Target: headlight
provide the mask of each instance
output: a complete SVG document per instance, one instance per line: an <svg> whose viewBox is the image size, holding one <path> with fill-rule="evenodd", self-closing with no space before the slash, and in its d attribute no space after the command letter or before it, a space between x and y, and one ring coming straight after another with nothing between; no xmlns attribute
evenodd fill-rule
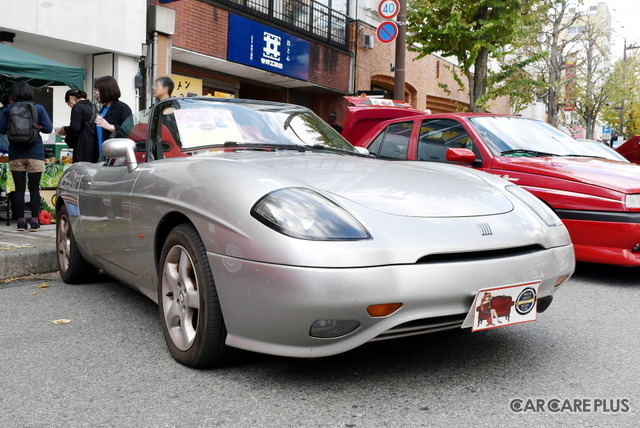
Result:
<svg viewBox="0 0 640 428"><path fill-rule="evenodd" d="M303 188L286 188L269 193L257 202L251 210L251 215L267 226L285 235L296 238L310 240L327 241L334 240L339 241L371 239L371 235L355 218L338 205L314 191Z"/></svg>
<svg viewBox="0 0 640 428"><path fill-rule="evenodd" d="M518 186L507 186L506 189L512 194L524 203L538 215L548 227L554 227L562 225L562 222L558 216L543 202L526 190Z"/></svg>
<svg viewBox="0 0 640 428"><path fill-rule="evenodd" d="M629 194L631 195L626 195L626 197L625 204L627 208L631 208L635 209L640 208L640 194Z"/></svg>

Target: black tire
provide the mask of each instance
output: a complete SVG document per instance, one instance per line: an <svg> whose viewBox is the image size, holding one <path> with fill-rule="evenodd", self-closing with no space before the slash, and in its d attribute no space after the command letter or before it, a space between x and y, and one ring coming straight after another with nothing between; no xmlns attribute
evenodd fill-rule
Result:
<svg viewBox="0 0 640 428"><path fill-rule="evenodd" d="M60 274L63 281L70 284L78 284L96 281L99 270L88 262L81 254L77 246L66 206L63 205L57 212L56 231L56 245L57 261Z"/></svg>
<svg viewBox="0 0 640 428"><path fill-rule="evenodd" d="M187 366L198 368L212 367L223 365L233 358L235 351L224 344L227 335L216 288L204 245L195 227L190 224L181 224L171 231L163 246L158 271L158 301L160 318L166 342L172 356L179 362Z"/></svg>

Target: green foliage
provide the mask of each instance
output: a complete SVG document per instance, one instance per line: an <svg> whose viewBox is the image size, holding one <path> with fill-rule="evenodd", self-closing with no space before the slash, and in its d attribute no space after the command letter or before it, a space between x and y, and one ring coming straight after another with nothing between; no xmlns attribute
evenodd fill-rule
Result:
<svg viewBox="0 0 640 428"><path fill-rule="evenodd" d="M449 88L449 85L442 83L438 83L438 87L442 89L446 94L450 96L452 92Z"/></svg>
<svg viewBox="0 0 640 428"><path fill-rule="evenodd" d="M602 120L613 129L619 129L620 119L620 108L623 99L625 102L624 133L627 138L631 136L640 134L640 87L636 84L640 79L640 54L633 54L628 57L626 62L622 60L617 61L614 65L610 80L607 82L609 94L608 102L604 107L602 113Z"/></svg>
<svg viewBox="0 0 640 428"><path fill-rule="evenodd" d="M517 86L523 69L512 64L502 69L495 74L489 70L488 63L489 59L501 59L506 57L515 46L532 41L532 35L540 25L540 15L545 9L548 2L544 0L415 0L410 2L408 9L408 37L409 49L419 53L418 58L434 53L438 53L446 57L455 57L464 75L468 78L471 110L480 109L486 102L500 93L495 86L508 82L512 89ZM454 73L454 77L462 89L464 89L461 78ZM526 79L524 87L531 84L531 79Z"/></svg>

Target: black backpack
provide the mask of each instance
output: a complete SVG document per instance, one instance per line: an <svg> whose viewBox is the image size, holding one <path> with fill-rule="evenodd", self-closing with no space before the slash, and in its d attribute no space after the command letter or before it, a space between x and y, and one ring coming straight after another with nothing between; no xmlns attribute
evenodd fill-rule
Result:
<svg viewBox="0 0 640 428"><path fill-rule="evenodd" d="M35 104L27 102L16 102L10 109L7 135L9 143L24 149L30 148L37 144L39 140L39 131L37 110Z"/></svg>

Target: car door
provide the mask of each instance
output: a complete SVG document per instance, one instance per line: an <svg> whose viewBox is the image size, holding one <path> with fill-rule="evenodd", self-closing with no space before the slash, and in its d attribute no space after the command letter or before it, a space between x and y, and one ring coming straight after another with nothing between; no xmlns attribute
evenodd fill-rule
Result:
<svg viewBox="0 0 640 428"><path fill-rule="evenodd" d="M420 125L417 144L417 160L422 161L454 163L447 160L446 155L447 150L451 148L464 148L473 151L476 156L476 162L474 166L481 166L483 162L483 156L480 148L466 129L461 122L451 118L432 118L422 120Z"/></svg>
<svg viewBox="0 0 640 428"><path fill-rule="evenodd" d="M381 159L398 160L413 160L416 156L412 156L415 152L411 143L414 135L414 126L415 122L412 119L407 121L395 122L388 125L372 142L368 147L369 152L376 157Z"/></svg>
<svg viewBox="0 0 640 428"><path fill-rule="evenodd" d="M102 259L131 273L135 273L135 258L131 257L132 247L132 241L130 229L131 207L131 193L136 180L140 172L139 168L130 173L123 161L107 159L84 174L79 185L79 200L80 218L85 238L91 252ZM143 137L147 133L146 112L140 112L127 119L116 137L130 138L144 146Z"/></svg>

